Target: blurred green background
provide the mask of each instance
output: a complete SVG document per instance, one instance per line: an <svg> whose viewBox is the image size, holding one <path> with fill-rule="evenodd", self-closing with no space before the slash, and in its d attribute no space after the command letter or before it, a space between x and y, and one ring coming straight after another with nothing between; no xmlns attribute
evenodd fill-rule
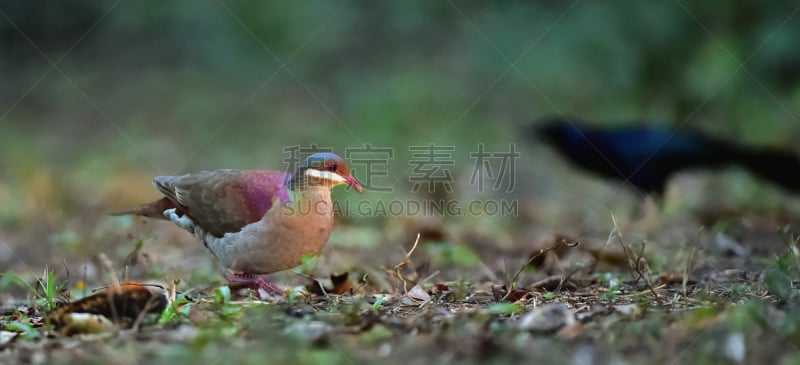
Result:
<svg viewBox="0 0 800 365"><path fill-rule="evenodd" d="M595 218L609 231L608 194L615 188L576 173L547 149L529 144L519 129L542 116L565 114L605 125L637 121L691 126L742 143L792 148L800 133L800 39L800 22L795 2L744 0L734 5L721 1L504 1L301 1L5 1L0 1L0 197L0 238L17 247L68 230L93 232L104 219L101 214L157 197L150 185L151 176L215 168L281 168L284 146L318 144L338 151L367 144L395 149L386 183L397 183L394 196L415 197L408 190L409 146L433 143L455 147L455 177L467 182L473 165L468 155L484 142L488 150L503 151L513 142L522 150L513 197L525 200L516 224L577 228L592 211L605 207ZM790 198L745 176L715 192L718 198L764 209L782 207ZM460 183L458 197L476 193ZM708 199L702 189L687 198ZM386 193L356 198L387 199ZM353 193L336 193L344 199L355 199Z"/></svg>

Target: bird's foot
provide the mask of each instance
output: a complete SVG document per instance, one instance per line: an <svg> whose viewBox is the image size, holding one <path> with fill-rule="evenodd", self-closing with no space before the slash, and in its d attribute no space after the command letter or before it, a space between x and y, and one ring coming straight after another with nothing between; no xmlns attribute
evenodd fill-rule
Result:
<svg viewBox="0 0 800 365"><path fill-rule="evenodd" d="M263 289L267 294L282 297L286 294L276 285L266 280L262 276L246 273L230 273L226 271L223 275L228 282L241 283L245 283L258 292L258 289Z"/></svg>

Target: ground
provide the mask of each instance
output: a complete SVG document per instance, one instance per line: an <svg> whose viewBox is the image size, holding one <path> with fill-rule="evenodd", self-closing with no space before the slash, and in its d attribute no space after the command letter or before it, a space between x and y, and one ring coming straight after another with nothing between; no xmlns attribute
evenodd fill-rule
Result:
<svg viewBox="0 0 800 365"><path fill-rule="evenodd" d="M10 246L12 269L3 273L2 358L4 363L194 363L198 362L263 363L505 363L510 362L567 363L796 363L800 332L800 313L793 304L797 302L797 234L790 225L778 226L779 216L692 211L680 213L671 219L656 211L655 218L623 219L609 213L605 235L543 229L540 224L518 224L532 218L523 213L516 225L478 225L491 217L471 217L469 224L458 224L459 219L396 217L379 224L341 217L328 249L295 270L269 276L288 292L284 298L266 297L248 288L232 288L224 284L212 259L191 236L167 222L141 218L97 216L101 228L50 236L51 250L64 252L63 260L48 259L22 243ZM116 281L147 284L147 297L117 297L112 290ZM63 322L64 313L103 311L109 320L100 324ZM727 228L712 233L684 220L713 219ZM124 317L132 303L154 304L155 297L169 299L148 313L143 304ZM691 237L677 226L694 232L692 239L678 242L676 236ZM104 304L88 304L80 297L98 298ZM93 297L91 289L112 285ZM633 207L630 214L658 207ZM108 300L118 307L109 310Z"/></svg>

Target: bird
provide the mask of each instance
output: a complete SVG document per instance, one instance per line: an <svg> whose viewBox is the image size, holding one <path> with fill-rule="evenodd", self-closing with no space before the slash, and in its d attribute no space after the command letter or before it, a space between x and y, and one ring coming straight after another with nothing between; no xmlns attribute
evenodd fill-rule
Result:
<svg viewBox="0 0 800 365"><path fill-rule="evenodd" d="M299 266L305 257L319 253L327 242L334 226L334 210L331 198L331 189L338 185L348 185L359 193L363 193L363 187L351 174L344 160L334 153L314 153L300 163L293 172L270 170L243 170L231 169L209 170L177 176L156 176L152 181L154 187L164 196L157 200L126 210L112 213L113 216L130 215L169 220L190 233L206 247L223 269L223 278L232 283L244 283L257 291L261 289L270 294L282 296L283 292L278 286L266 280L262 276Z"/></svg>
<svg viewBox="0 0 800 365"><path fill-rule="evenodd" d="M578 167L601 176L624 181L646 194L663 195L669 177L677 172L694 169L710 169L733 165L738 165L790 192L800 193L800 159L794 152L776 148L751 147L713 137L693 129L685 128L676 129L665 126L645 125L641 124L608 128L590 127L578 119L562 117L542 119L528 129L528 136L547 143L568 160Z"/></svg>

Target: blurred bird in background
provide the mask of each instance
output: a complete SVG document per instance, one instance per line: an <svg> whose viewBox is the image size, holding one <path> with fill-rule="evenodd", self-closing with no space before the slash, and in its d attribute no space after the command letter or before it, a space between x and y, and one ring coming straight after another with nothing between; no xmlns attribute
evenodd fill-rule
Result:
<svg viewBox="0 0 800 365"><path fill-rule="evenodd" d="M688 128L675 129L664 126L628 126L612 128L590 127L576 119L556 117L540 120L529 129L529 136L545 141L571 162L581 168L601 176L625 181L644 193L662 195L671 175L680 171L696 169L710 169L733 165L741 166L758 176L782 188L795 193L800 193L800 159L796 153L781 149L750 147L718 139Z"/></svg>

